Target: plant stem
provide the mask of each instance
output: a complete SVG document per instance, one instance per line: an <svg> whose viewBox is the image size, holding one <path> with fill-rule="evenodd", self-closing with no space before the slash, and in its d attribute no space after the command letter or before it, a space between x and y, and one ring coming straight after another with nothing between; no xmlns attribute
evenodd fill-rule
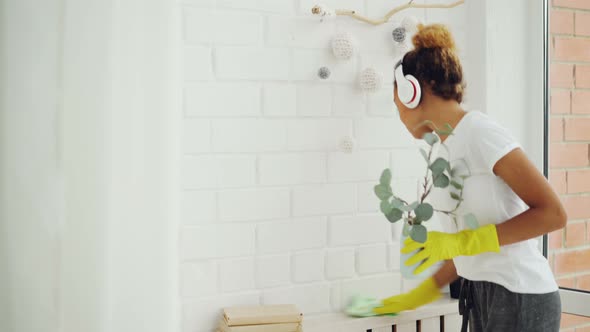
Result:
<svg viewBox="0 0 590 332"><path fill-rule="evenodd" d="M428 154L427 166L426 169L426 173L424 177L423 190L424 190L419 203L423 203L426 198L430 192L430 189L427 190L428 184L428 176L431 158L434 147L432 145Z"/></svg>

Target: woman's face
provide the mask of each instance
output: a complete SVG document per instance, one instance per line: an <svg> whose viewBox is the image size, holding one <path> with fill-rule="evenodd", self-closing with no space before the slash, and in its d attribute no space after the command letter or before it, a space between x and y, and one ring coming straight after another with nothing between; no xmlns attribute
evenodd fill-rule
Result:
<svg viewBox="0 0 590 332"><path fill-rule="evenodd" d="M397 84L394 84L394 102L398 110L400 118L402 122L405 126L407 130L411 133L413 137L417 139L421 139L429 130L426 126L421 126L417 128L423 121L422 117L422 113L420 107L413 109L408 108L404 104L400 102L397 93Z"/></svg>

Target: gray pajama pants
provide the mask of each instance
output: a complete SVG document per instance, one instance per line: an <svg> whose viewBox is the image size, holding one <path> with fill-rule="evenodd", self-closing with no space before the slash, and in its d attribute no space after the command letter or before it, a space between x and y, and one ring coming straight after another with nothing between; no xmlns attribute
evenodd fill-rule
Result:
<svg viewBox="0 0 590 332"><path fill-rule="evenodd" d="M463 316L463 323L462 332L467 332L467 322L469 323L469 332L558 332L560 327L561 309L561 302L559 292L555 292L544 294L522 294L512 292L497 284L483 281L471 281L463 279L459 301L460 312Z"/></svg>

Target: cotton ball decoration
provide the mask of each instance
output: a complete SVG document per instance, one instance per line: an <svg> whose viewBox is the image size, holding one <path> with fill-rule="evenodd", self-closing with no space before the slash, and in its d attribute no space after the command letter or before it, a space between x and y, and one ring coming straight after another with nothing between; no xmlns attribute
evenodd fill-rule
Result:
<svg viewBox="0 0 590 332"><path fill-rule="evenodd" d="M392 34L393 39L394 43L395 55L397 57L402 56L409 51L412 47L411 39L413 35L417 32L418 26L421 22L415 17L411 16L407 16L402 20L401 24L393 29Z"/></svg>
<svg viewBox="0 0 590 332"><path fill-rule="evenodd" d="M351 136L346 136L341 139L339 146L340 150L345 153L352 153L354 150L356 143L355 139Z"/></svg>
<svg viewBox="0 0 590 332"><path fill-rule="evenodd" d="M344 32L345 33L340 33L334 36L331 41L332 52L337 59L344 60L349 60L354 55L355 49L355 45L354 40L352 35Z"/></svg>
<svg viewBox="0 0 590 332"><path fill-rule="evenodd" d="M330 68L324 67L320 67L318 71L318 77L321 79L328 79L331 73L329 69Z"/></svg>
<svg viewBox="0 0 590 332"><path fill-rule="evenodd" d="M406 37L406 31L405 27L401 26L396 28L392 31L392 36L395 42L399 43L403 43L405 41Z"/></svg>
<svg viewBox="0 0 590 332"><path fill-rule="evenodd" d="M360 89L366 92L375 92L379 90L382 86L383 82L383 78L381 74L377 72L374 68L370 67L362 70L359 76L359 85Z"/></svg>

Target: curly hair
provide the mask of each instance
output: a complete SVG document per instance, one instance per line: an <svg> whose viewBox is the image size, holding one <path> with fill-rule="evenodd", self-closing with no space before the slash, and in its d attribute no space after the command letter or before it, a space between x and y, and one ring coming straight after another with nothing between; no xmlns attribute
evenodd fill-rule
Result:
<svg viewBox="0 0 590 332"><path fill-rule="evenodd" d="M454 40L446 26L439 24L434 24L425 26L421 24L418 27L418 32L414 35L412 41L415 48L404 55L403 61L403 68L404 74L410 74L417 78L423 87L428 87L433 94L448 100L455 100L461 104L465 88L462 67L457 54Z"/></svg>

